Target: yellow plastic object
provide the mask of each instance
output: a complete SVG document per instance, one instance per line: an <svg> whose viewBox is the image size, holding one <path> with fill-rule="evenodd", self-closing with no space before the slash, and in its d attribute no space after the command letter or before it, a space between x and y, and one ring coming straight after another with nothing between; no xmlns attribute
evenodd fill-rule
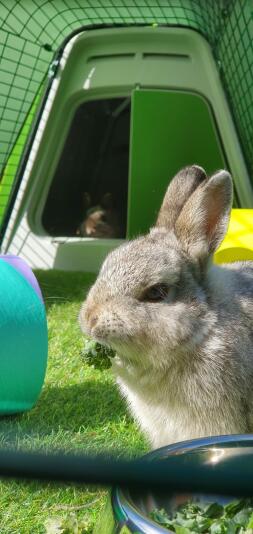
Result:
<svg viewBox="0 0 253 534"><path fill-rule="evenodd" d="M228 231L223 241L214 256L214 262L219 264L220 263L248 260L253 260L253 209L233 209L231 215Z"/></svg>

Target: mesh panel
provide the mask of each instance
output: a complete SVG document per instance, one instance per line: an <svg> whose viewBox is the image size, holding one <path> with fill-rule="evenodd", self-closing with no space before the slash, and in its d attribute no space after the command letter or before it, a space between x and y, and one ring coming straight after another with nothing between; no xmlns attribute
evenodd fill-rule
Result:
<svg viewBox="0 0 253 534"><path fill-rule="evenodd" d="M252 175L253 163L253 37L251 0L205 0L147 0L70 0L7 0L0 0L0 57L0 170L2 177L0 184L0 221L1 221L27 133L36 109L34 103L40 87L47 74L54 53L65 38L72 32L85 25L116 24L151 24L178 25L193 28L204 34L210 44L219 67L223 83L231 108L249 170Z"/></svg>
<svg viewBox="0 0 253 534"><path fill-rule="evenodd" d="M249 168L250 175L253 179L253 12L252 5L250 11L250 2L243 2L237 0L234 5L233 9L224 10L224 23L222 35L222 39L217 39L215 50L217 59L220 61L221 74L223 82L238 131Z"/></svg>

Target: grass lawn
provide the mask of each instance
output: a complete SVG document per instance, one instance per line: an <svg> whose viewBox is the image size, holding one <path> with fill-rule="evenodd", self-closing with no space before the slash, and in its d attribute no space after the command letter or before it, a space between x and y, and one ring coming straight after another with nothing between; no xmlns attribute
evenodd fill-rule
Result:
<svg viewBox="0 0 253 534"><path fill-rule="evenodd" d="M83 338L80 332L77 317L86 291L94 279L93 275L78 273L65 273L57 271L36 271L46 304L49 330L49 359L45 383L38 403L31 411L21 415L2 418L0 422L0 446L14 446L27 450L36 450L41 449L51 451L59 449L91 452L107 450L112 451L119 456L123 454L136 455L144 453L147 449L144 439L126 410L126 406L120 397L109 370L101 370L85 363L82 357ZM58 523L73 517L83 526L79 532L90 534L106 498L106 491L93 488L86 488L31 482L1 481L0 486L0 534L35 534L49 532L49 528L45 526L47 521ZM50 533L61 532L55 528L51 528Z"/></svg>

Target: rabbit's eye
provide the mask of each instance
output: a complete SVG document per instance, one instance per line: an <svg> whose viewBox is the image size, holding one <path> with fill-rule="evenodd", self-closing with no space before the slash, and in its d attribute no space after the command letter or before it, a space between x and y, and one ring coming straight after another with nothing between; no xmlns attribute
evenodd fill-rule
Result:
<svg viewBox="0 0 253 534"><path fill-rule="evenodd" d="M160 283L162 284L157 284L147 289L142 296L141 300L149 302L158 302L164 300L167 296L169 292L169 288L170 289L168 285L164 283Z"/></svg>

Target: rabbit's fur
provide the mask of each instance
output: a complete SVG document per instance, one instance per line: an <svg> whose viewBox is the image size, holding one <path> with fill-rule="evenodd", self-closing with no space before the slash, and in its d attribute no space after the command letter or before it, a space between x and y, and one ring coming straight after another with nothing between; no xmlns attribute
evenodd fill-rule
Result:
<svg viewBox="0 0 253 534"><path fill-rule="evenodd" d="M85 213L76 231L76 234L82 237L101 238L116 238L121 237L122 233L120 226L118 213L113 204L113 198L111 193L107 193L102 196L99 203L92 206L91 197L86 191L83 196L84 211Z"/></svg>
<svg viewBox="0 0 253 534"><path fill-rule="evenodd" d="M232 204L232 179L227 171L219 171L208 179L203 169L197 166L190 166L179 172L168 187L156 224L148 234L122 245L108 255L80 313L80 321L83 331L97 340L114 348L117 354L112 363L121 392L126 399L133 414L148 437L153 447L160 447L169 443L202 436L253 432L253 265L250 261L219 266L212 265L211 257L226 233Z"/></svg>

